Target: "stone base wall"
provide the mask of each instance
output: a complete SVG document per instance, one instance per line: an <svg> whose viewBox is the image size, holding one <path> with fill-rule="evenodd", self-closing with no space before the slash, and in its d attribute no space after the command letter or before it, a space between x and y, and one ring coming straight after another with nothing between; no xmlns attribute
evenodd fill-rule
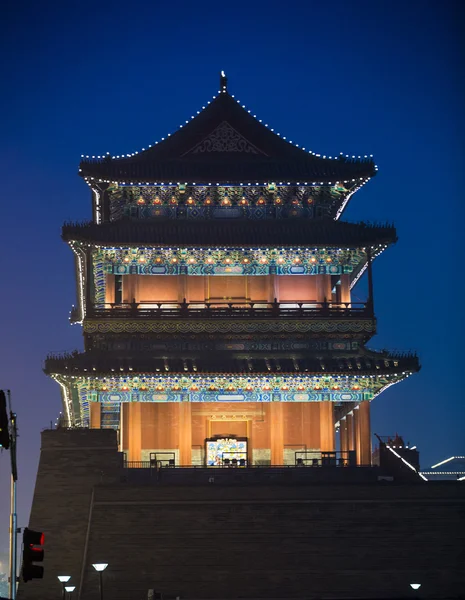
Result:
<svg viewBox="0 0 465 600"><path fill-rule="evenodd" d="M325 483L292 485L292 478L277 479L273 470L258 479L252 470L247 484L242 479L214 477L192 470L190 485L157 478L150 469L144 470L144 482L128 483L123 480L122 455L116 451L116 437L106 430L44 431L38 476L29 526L45 532L45 578L19 585L18 600L54 600L60 597L59 574L69 574L76 589L73 600L99 600L98 577L91 563L108 562L104 576L105 598L124 600L146 598L149 588L163 593L165 599L181 598L194 600L271 599L403 598L411 596L410 582L421 582L421 598L462 597L464 582L461 554L465 545L465 486L459 482L401 484L378 482L374 473L373 483ZM137 482L138 470L133 469L133 482ZM350 469L342 469L345 478L350 477ZM267 460L263 452L256 460Z"/></svg>

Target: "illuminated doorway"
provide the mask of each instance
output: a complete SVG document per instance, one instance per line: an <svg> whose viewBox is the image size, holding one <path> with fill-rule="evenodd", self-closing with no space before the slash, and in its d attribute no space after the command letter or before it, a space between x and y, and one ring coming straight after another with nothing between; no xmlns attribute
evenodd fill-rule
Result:
<svg viewBox="0 0 465 600"><path fill-rule="evenodd" d="M222 466L230 464L245 465L247 462L247 438L243 437L228 437L214 436L216 437L206 439L206 462L207 466Z"/></svg>

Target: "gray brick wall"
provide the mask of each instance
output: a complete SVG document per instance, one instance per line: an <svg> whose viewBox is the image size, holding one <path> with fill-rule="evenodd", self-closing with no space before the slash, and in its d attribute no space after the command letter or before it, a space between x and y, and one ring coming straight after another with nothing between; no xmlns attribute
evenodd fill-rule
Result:
<svg viewBox="0 0 465 600"><path fill-rule="evenodd" d="M461 595L465 583L461 568L465 543L465 486L459 483L396 484L232 485L133 485L121 482L118 472L119 456L107 432L90 431L85 434L78 432L45 432L30 526L46 531L45 580L21 585L18 600L59 598L58 573L71 574L83 600L98 600L98 577L91 565L94 561L110 563L104 574L106 600L145 600L149 588L164 592L166 598L216 599L249 598L398 598L411 596L409 582L422 582L421 597L436 598Z"/></svg>

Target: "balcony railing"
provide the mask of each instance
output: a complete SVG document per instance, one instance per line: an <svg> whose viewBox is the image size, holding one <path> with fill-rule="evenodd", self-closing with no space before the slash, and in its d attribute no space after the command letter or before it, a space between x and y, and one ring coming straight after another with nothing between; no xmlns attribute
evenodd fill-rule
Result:
<svg viewBox="0 0 465 600"><path fill-rule="evenodd" d="M138 302L117 304L111 303L89 306L85 317L95 319L225 319L235 318L240 319L315 319L336 318L373 319L372 303L287 302L218 301L181 303L166 302Z"/></svg>

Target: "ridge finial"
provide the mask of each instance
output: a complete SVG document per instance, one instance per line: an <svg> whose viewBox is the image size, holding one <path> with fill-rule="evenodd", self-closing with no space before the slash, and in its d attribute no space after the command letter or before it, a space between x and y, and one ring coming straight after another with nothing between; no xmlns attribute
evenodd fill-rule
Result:
<svg viewBox="0 0 465 600"><path fill-rule="evenodd" d="M227 77L223 69L220 73L220 91L225 93L226 91L227 93Z"/></svg>

